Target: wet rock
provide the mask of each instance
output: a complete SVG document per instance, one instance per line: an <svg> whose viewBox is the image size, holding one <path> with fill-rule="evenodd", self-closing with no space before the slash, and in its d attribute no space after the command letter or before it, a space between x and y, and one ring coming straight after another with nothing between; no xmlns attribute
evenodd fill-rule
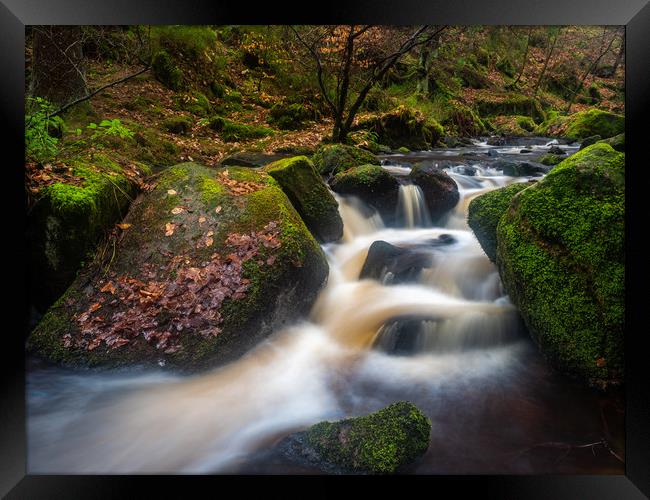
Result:
<svg viewBox="0 0 650 500"><path fill-rule="evenodd" d="M562 155L566 155L566 152L562 149L559 147L555 145L554 145L548 150L548 154L552 154L560 156Z"/></svg>
<svg viewBox="0 0 650 500"><path fill-rule="evenodd" d="M499 136L492 136L487 139L487 143L488 145L497 146L504 146L506 145L506 141L505 137Z"/></svg>
<svg viewBox="0 0 650 500"><path fill-rule="evenodd" d="M427 450L430 441L431 421L412 403L401 401L390 405L366 416L351 418L334 422L321 422L302 432L292 434L282 440L275 448L292 461L317 467L329 473L378 474L390 474L398 472L408 465L414 462Z"/></svg>
<svg viewBox="0 0 650 500"><path fill-rule="evenodd" d="M614 150L608 144L595 144L567 158L543 179L514 197L497 224L497 264L506 291L519 310L533 338L549 361L561 370L599 387L620 383L623 377L624 356L625 282L625 155Z"/></svg>
<svg viewBox="0 0 650 500"><path fill-rule="evenodd" d="M520 154L532 153L533 151L529 149L521 149L520 152Z"/></svg>
<svg viewBox="0 0 650 500"><path fill-rule="evenodd" d="M332 190L340 194L356 196L364 202L377 210L385 221L389 220L394 217L398 202L399 184L395 177L379 165L363 165L346 170L336 175L331 183Z"/></svg>
<svg viewBox="0 0 650 500"><path fill-rule="evenodd" d="M514 163L503 166L503 175L518 177L542 175L550 170L550 166L534 162L522 162L518 163Z"/></svg>
<svg viewBox="0 0 650 500"><path fill-rule="evenodd" d="M625 134L623 133L610 138L599 141L597 143L605 143L609 145L617 151L621 152L625 152Z"/></svg>
<svg viewBox="0 0 650 500"><path fill-rule="evenodd" d="M495 149L490 149L487 153L488 156L491 157L499 157L500 155L500 153Z"/></svg>
<svg viewBox="0 0 650 500"><path fill-rule="evenodd" d="M459 200L459 194L456 182L445 172L437 168L418 165L414 165L409 176L413 183L420 187L423 193L425 201L430 213L431 218L434 222L439 219L455 207Z"/></svg>
<svg viewBox="0 0 650 500"><path fill-rule="evenodd" d="M394 284L414 281L417 277L422 269L433 266L433 258L430 252L419 251L415 249L400 248L384 241L375 241L369 248L368 254L360 273L359 279L373 279Z"/></svg>

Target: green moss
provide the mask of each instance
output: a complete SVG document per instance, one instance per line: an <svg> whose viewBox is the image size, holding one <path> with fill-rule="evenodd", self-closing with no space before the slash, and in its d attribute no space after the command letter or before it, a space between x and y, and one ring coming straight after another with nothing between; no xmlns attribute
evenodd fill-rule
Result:
<svg viewBox="0 0 650 500"><path fill-rule="evenodd" d="M368 151L351 146L341 144L322 145L313 155L312 160L317 170L323 175L335 175L344 171L352 167L368 164L374 164L379 165L379 161L375 155Z"/></svg>
<svg viewBox="0 0 650 500"><path fill-rule="evenodd" d="M264 137L271 135L275 133L272 129L265 127L253 125L248 125L232 121L219 116L215 116L210 120L209 125L212 129L219 132L222 139L227 142L234 142L248 139L252 139Z"/></svg>
<svg viewBox="0 0 650 500"><path fill-rule="evenodd" d="M155 76L161 83L170 89L176 91L182 90L185 86L183 74L180 68L176 66L172 58L168 52L164 50L161 50L155 54L152 60L152 69Z"/></svg>
<svg viewBox="0 0 650 500"><path fill-rule="evenodd" d="M574 139L583 139L590 136L598 135L606 139L624 132L625 123L624 116L595 109L591 109L573 114L568 118L567 127L565 133L566 137Z"/></svg>
<svg viewBox="0 0 650 500"><path fill-rule="evenodd" d="M408 402L396 402L370 415L333 422L322 422L310 428L306 433L307 443L327 462L343 467L346 471L376 474L389 474L397 472L404 466L413 462L428 449L432 422L415 406Z"/></svg>
<svg viewBox="0 0 650 500"><path fill-rule="evenodd" d="M410 152L411 151L407 148L403 146L397 149L398 154L399 153L406 154Z"/></svg>
<svg viewBox="0 0 650 500"><path fill-rule="evenodd" d="M549 153L548 153L544 155L539 159L539 163L549 166L556 165L565 159L566 159L566 155L560 155Z"/></svg>
<svg viewBox="0 0 650 500"><path fill-rule="evenodd" d="M478 136L486 131L486 126L478 115L470 108L458 102L453 101L453 108L443 122L446 130L460 136Z"/></svg>
<svg viewBox="0 0 650 500"><path fill-rule="evenodd" d="M518 115L530 117L536 122L541 122L545 117L544 112L538 100L521 94L512 93L500 94L491 93L479 96L476 101L475 105L481 117L488 116L511 115Z"/></svg>
<svg viewBox="0 0 650 500"><path fill-rule="evenodd" d="M565 371L576 374L593 384L603 385L621 380L623 369L624 275L624 156L605 144L595 144L573 155L560 163L541 181L517 196L499 222L497 229L497 261L506 290L520 310L533 336L549 358Z"/></svg>
<svg viewBox="0 0 650 500"><path fill-rule="evenodd" d="M300 156L277 161L269 165L265 169L279 184L314 235L324 242L335 241L341 238L343 234L343 224L338 211L338 204L308 158L304 156Z"/></svg>
<svg viewBox="0 0 650 500"><path fill-rule="evenodd" d="M496 262L496 256L497 240L496 235L497 225L501 217L506 211L513 197L522 190L530 186L530 183L514 183L508 186L488 192L471 200L468 209L468 224L473 231L486 254L492 262Z"/></svg>
<svg viewBox="0 0 650 500"><path fill-rule="evenodd" d="M416 110L400 105L396 110L364 120L358 124L358 128L368 130L377 134L377 142L396 148L403 146L413 150L429 149L430 147L435 146L444 134L444 128L434 119Z"/></svg>
<svg viewBox="0 0 650 500"><path fill-rule="evenodd" d="M196 91L192 91L192 92L175 96L174 98L176 102L176 107L182 111L186 111L195 115L204 117L210 114L213 109L209 100L203 93Z"/></svg>
<svg viewBox="0 0 650 500"><path fill-rule="evenodd" d="M186 134L192 127L192 121L189 117L180 115L182 116L173 116L163 121L162 125L166 130L175 134Z"/></svg>
<svg viewBox="0 0 650 500"><path fill-rule="evenodd" d="M302 128L305 121L313 117L313 112L310 112L304 104L297 103L285 104L279 104L279 103L272 106L268 120L269 123L275 125L282 130L296 130Z"/></svg>

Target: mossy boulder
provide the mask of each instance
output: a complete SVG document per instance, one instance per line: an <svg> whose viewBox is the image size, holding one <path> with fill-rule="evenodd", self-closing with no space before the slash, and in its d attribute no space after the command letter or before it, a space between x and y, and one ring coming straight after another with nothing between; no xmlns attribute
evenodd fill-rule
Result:
<svg viewBox="0 0 650 500"><path fill-rule="evenodd" d="M69 366L111 366L158 363L187 370L207 368L236 358L274 331L308 313L328 274L327 261L320 247L275 180L267 174L244 168L212 169L193 163L183 163L165 170L154 189L135 201L125 220L121 236L115 242L113 259L86 267L58 302L48 311L29 338L28 349L43 358Z"/></svg>
<svg viewBox="0 0 650 500"><path fill-rule="evenodd" d="M590 109L570 115L566 124L565 136L574 139L582 139L599 134L604 140L624 132L625 124L624 116L596 109Z"/></svg>
<svg viewBox="0 0 650 500"><path fill-rule="evenodd" d="M455 207L459 200L459 194L457 184L446 172L426 163L414 165L410 173L409 177L415 185L419 186L423 193L426 204L431 218L434 222L442 217Z"/></svg>
<svg viewBox="0 0 650 500"><path fill-rule="evenodd" d="M185 134L191 130L193 124L192 120L188 117L183 115L177 116L172 116L164 120L162 123L163 128L169 132L176 134Z"/></svg>
<svg viewBox="0 0 650 500"><path fill-rule="evenodd" d="M152 68L154 76L164 85L170 89L175 91L179 91L183 89L185 85L182 71L175 63L173 59L168 52L164 50L161 50L156 53L152 59Z"/></svg>
<svg viewBox="0 0 650 500"><path fill-rule="evenodd" d="M545 116L543 109L540 103L537 99L517 93L508 93L500 94L492 92L479 94L475 106L480 116L489 116L512 115L526 116L531 118L536 122L540 122L544 120Z"/></svg>
<svg viewBox="0 0 650 500"><path fill-rule="evenodd" d="M368 205L375 208L381 215L385 222L389 222L395 215L399 194L399 183L393 176L379 165L364 165L354 167L338 174L334 177L331 183L332 190L340 194L355 196Z"/></svg>
<svg viewBox="0 0 650 500"><path fill-rule="evenodd" d="M485 193L472 199L468 208L468 224L474 233L484 251L492 262L496 262L496 254L497 244L496 235L497 225L501 217L507 209L513 197L518 193L532 184L526 183L513 183L508 186Z"/></svg>
<svg viewBox="0 0 650 500"><path fill-rule="evenodd" d="M565 372L572 373L593 384L601 387L620 382L623 376L624 278L624 221L625 187L624 154L616 152L608 144L596 144L569 157L553 169L545 178L515 196L497 226L497 263L506 291L519 309L531 334L549 360Z"/></svg>
<svg viewBox="0 0 650 500"><path fill-rule="evenodd" d="M435 146L444 134L444 128L436 121L419 112L406 107L400 106L394 111L370 118L359 123L358 128L368 130L376 134L378 143L386 145L394 149L405 147L411 150L425 150Z"/></svg>
<svg viewBox="0 0 650 500"><path fill-rule="evenodd" d="M338 204L310 160L305 155L277 161L267 166L265 170L277 181L313 234L322 242L329 242L339 240L343 235L343 223L338 211Z"/></svg>
<svg viewBox="0 0 650 500"><path fill-rule="evenodd" d="M597 142L607 144L617 151L621 152L625 152L625 135L626 134L622 133L608 139L604 139Z"/></svg>
<svg viewBox="0 0 650 500"><path fill-rule="evenodd" d="M197 91L194 91L186 94L179 94L174 97L178 109L189 112L195 115L203 117L208 116L212 110L211 104L208 98L202 93Z"/></svg>
<svg viewBox="0 0 650 500"><path fill-rule="evenodd" d="M31 250L32 286L32 299L39 309L47 307L59 297L73 280L83 261L92 257L92 251L103 235L111 230L115 224L125 215L129 205L137 193L137 186L124 173L121 166L103 154L96 154L89 158L79 158L69 162L74 176L79 180L78 185L58 182L44 188L28 219L28 232ZM148 167L139 163L140 173L148 173Z"/></svg>
<svg viewBox="0 0 650 500"><path fill-rule="evenodd" d="M508 136L530 136L535 129L536 125L531 117L519 115L502 115L494 118L490 122L495 133Z"/></svg>
<svg viewBox="0 0 650 500"><path fill-rule="evenodd" d="M363 149L352 146L341 144L329 144L320 146L313 156L312 160L317 170L323 175L336 175L353 167L370 164L379 165L380 163L377 157L372 153Z"/></svg>
<svg viewBox="0 0 650 500"><path fill-rule="evenodd" d="M303 127L305 121L314 118L314 113L303 104L298 103L284 104L277 103L271 107L269 117L267 122L282 130L297 130Z"/></svg>
<svg viewBox="0 0 650 500"><path fill-rule="evenodd" d="M566 159L566 155L561 155L550 153L548 153L539 158L539 163L547 166L551 166L556 165L565 159Z"/></svg>
<svg viewBox="0 0 650 500"><path fill-rule="evenodd" d="M302 432L290 435L278 445L280 450L291 459L316 466L327 472L363 474L389 474L398 473L425 453L430 444L431 421L412 403L402 401L390 405L374 413L364 416L333 422L321 422Z"/></svg>
<svg viewBox="0 0 650 500"><path fill-rule="evenodd" d="M447 132L453 132L462 137L474 137L486 132L486 125L474 110L456 101L451 102L453 107L450 111L448 116L443 123Z"/></svg>
<svg viewBox="0 0 650 500"><path fill-rule="evenodd" d="M594 144L602 140L602 138L600 135L596 134L597 135L590 136L583 139L580 144L580 150L585 149L585 148Z"/></svg>
<svg viewBox="0 0 650 500"><path fill-rule="evenodd" d="M272 135L276 132L267 127L255 125L250 125L233 121L219 116L213 116L208 120L208 125L212 130L217 131L222 139L227 142L238 142L243 140L256 139Z"/></svg>

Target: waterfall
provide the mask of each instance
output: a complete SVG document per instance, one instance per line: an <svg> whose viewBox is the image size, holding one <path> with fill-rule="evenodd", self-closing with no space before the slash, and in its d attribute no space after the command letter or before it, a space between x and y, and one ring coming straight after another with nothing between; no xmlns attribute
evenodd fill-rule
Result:
<svg viewBox="0 0 650 500"><path fill-rule="evenodd" d="M422 190L418 185L410 184L401 184L399 188L399 192L397 212L398 221L402 222L406 228L425 227L431 226L431 221Z"/></svg>

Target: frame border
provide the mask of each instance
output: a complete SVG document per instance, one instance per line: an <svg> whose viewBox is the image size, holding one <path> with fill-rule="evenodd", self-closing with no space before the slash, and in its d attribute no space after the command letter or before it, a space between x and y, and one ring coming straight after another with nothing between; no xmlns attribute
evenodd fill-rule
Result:
<svg viewBox="0 0 650 500"><path fill-rule="evenodd" d="M0 82L0 116L8 125L3 160L11 180L11 208L5 212L10 226L6 233L21 236L6 241L14 254L6 267L13 274L5 279L13 289L7 307L12 323L3 336L0 393L0 494L9 498L64 498L77 497L110 498L135 495L135 491L178 496L188 494L188 487L199 485L210 487L228 485L247 492L251 486L281 489L286 497L288 483L310 496L324 496L354 481L381 492L402 491L406 483L442 488L455 494L472 493L491 498L554 498L629 499L650 496L650 392L647 384L648 364L641 342L645 295L633 292L644 290L641 279L647 266L639 247L643 213L641 205L642 172L628 165L642 165L643 126L650 111L650 5L647 0L575 0L569 3L564 0L529 1L524 5L516 0L493 0L489 5L475 0L400 0L399 5L388 0L329 3L319 13L268 3L261 6L196 0L191 3L181 0L113 0L0 0L0 67L5 70ZM626 133L627 137L626 170L626 268L635 270L626 274L626 475L598 476L567 475L523 476L415 476L411 480L404 477L216 476L48 476L26 475L25 384L26 278L24 168L24 26L31 24L237 24L309 24L365 22L380 24L417 24L426 22L456 24L505 24L520 25L589 24L626 25Z"/></svg>

